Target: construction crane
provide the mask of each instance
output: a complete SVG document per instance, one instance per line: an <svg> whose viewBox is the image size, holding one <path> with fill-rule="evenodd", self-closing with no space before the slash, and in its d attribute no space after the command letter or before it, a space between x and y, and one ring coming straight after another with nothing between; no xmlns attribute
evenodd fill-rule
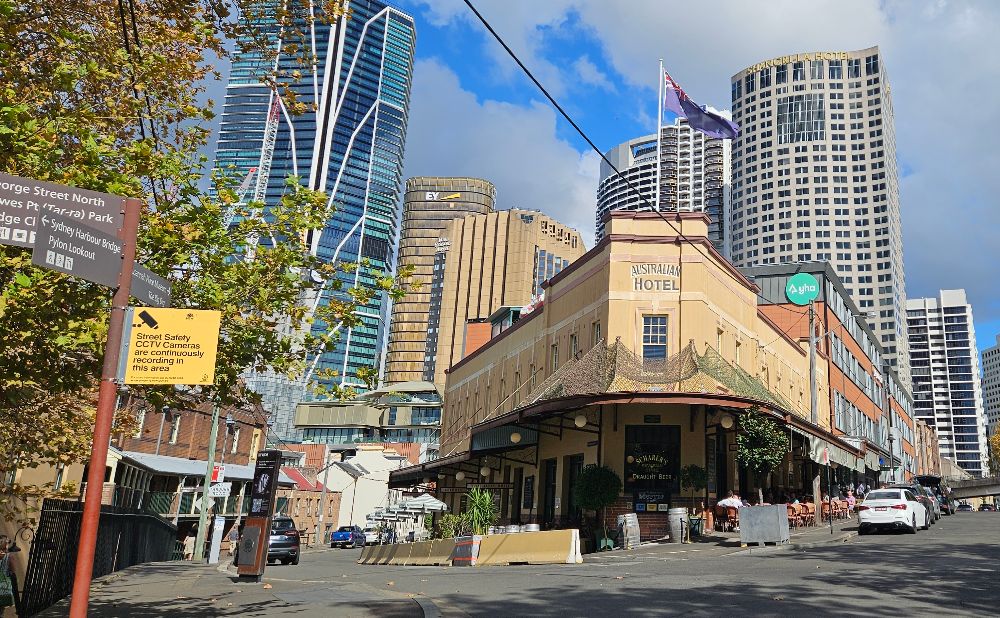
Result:
<svg viewBox="0 0 1000 618"><path fill-rule="evenodd" d="M246 204L246 198L252 179L256 176L252 198L253 203L260 203L264 201L274 153L278 128L280 119L281 107L278 93L272 90L271 102L264 128L264 137L258 166L251 168L237 189L238 202L227 212L224 223L227 228L231 224L239 207Z"/></svg>
<svg viewBox="0 0 1000 618"><path fill-rule="evenodd" d="M258 168L252 166L236 190L237 199L237 203L228 209L225 215L223 223L227 229L232 223L236 215L238 208L246 202L246 195L250 187L251 182Z"/></svg>

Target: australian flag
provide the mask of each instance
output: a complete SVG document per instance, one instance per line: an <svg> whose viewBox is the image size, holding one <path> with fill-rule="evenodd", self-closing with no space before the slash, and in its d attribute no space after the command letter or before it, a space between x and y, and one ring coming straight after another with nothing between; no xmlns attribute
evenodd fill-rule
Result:
<svg viewBox="0 0 1000 618"><path fill-rule="evenodd" d="M693 128L712 138L725 139L734 139L739 131L739 126L718 114L708 111L691 100L679 85L664 70L664 96L663 107L687 119L689 125Z"/></svg>

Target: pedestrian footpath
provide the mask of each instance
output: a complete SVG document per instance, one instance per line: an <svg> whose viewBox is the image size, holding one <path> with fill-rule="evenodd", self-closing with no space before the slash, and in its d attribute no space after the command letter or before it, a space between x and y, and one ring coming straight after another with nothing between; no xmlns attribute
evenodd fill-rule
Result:
<svg viewBox="0 0 1000 618"><path fill-rule="evenodd" d="M337 616L411 617L425 615L421 603L407 595L376 590L357 583L339 585L331 582L287 581L260 584L239 582L234 574L215 565L200 565L180 561L139 565L94 581L91 591L89 617L94 618L150 618L154 617L191 618L234 616L254 617L258 616L307 618ZM65 599L39 615L48 618L66 616L70 600Z"/></svg>

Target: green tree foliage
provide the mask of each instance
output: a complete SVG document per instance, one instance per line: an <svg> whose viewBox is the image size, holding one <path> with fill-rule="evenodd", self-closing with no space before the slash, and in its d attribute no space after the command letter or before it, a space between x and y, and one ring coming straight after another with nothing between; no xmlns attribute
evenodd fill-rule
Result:
<svg viewBox="0 0 1000 618"><path fill-rule="evenodd" d="M680 482L682 490L689 491L693 502L694 493L704 490L707 485L707 471L702 467L695 464L690 464L681 468L680 475Z"/></svg>
<svg viewBox="0 0 1000 618"><path fill-rule="evenodd" d="M215 383L196 398L239 406L257 398L241 386L240 376L248 370L272 371L294 377L330 378L331 374L311 371L318 354L333 344L340 331L360 324L355 309L383 292L398 300L408 289L410 271L374 274L374 290L352 285L357 263L324 264L312 255L308 232L321 228L336 207L328 197L289 177L283 199L263 210L263 204L243 203L231 169L212 174L211 190L204 190L213 102L205 99L204 85L227 55L227 40L237 39L243 51L256 49L264 68L274 48L257 28L254 11L267 4L251 0L65 0L49 3L0 1L0 172L142 199L144 205L138 245L138 261L173 284L173 306L222 311L222 327ZM95 390L106 340L111 290L32 265L30 251L0 245L0 479L10 469L82 461L89 450ZM288 98L287 83L314 69L315 62L300 43L313 19L332 21L343 16L343 2L288 0L276 15L288 37L285 52L299 57L304 69L277 74L266 67L258 77ZM134 389L151 406L175 403L176 391L168 387ZM223 224L223 214L232 211L245 216L231 229ZM376 371L367 367L351 378L370 384ZM314 113L289 97L289 113ZM323 291L333 293L330 303L311 302ZM328 325L325 335L311 333L313 323ZM334 388L331 397L351 396L353 391Z"/></svg>
<svg viewBox="0 0 1000 618"><path fill-rule="evenodd" d="M753 407L741 415L739 419L739 430L737 434L737 454L739 461L749 469L759 475L767 474L776 468L783 460L789 448L789 438L786 432L781 429L777 423L760 412L759 408Z"/></svg>

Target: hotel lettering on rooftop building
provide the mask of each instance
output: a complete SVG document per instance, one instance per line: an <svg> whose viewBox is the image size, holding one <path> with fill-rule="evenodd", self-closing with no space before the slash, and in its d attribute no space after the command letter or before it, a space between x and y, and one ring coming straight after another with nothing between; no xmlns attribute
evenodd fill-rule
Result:
<svg viewBox="0 0 1000 618"><path fill-rule="evenodd" d="M436 482L438 497L449 502L452 512L460 512L462 488L487 483L498 492L503 523L540 523L544 527L579 527L582 514L570 489L585 464L607 464L623 479L624 490L608 516L637 511L643 539L665 536L668 507L710 505L732 488L754 497L758 485L773 493L793 491L802 496L827 489L824 450L833 464L834 484L878 480L879 471L869 468L876 444L838 429L829 363L818 362L818 424L811 421L807 332L780 326L769 314L782 311L759 303L760 288L722 257L708 239L708 218L700 213L669 213L669 222L650 212L611 211L604 239L547 283L544 302L447 370L440 459L393 472L389 483L396 488ZM765 479L757 479L738 464L736 436L740 415L750 410L774 419L792 438L783 463ZM709 488L692 496L680 488L680 469L691 464L706 468ZM877 369L870 378L882 383Z"/></svg>

